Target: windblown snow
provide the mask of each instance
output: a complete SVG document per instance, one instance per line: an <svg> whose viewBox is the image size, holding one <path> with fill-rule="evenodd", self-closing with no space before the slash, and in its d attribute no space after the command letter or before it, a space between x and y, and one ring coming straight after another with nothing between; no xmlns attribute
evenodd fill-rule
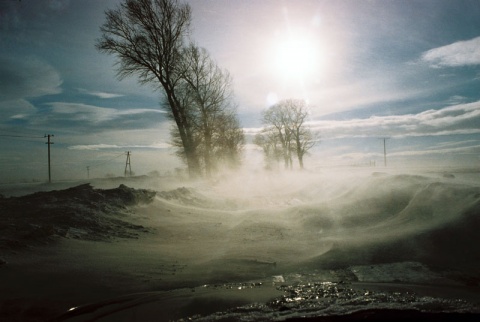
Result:
<svg viewBox="0 0 480 322"><path fill-rule="evenodd" d="M434 285L468 288L475 294L480 294L480 173L473 171L405 173L397 171L379 172L352 169L344 171L279 173L245 173L241 175L221 177L209 182L177 181L171 178L126 179L120 186L111 187L119 182L96 181L89 184L73 185L65 189L20 194L18 187L10 191L3 186L0 201L0 284L7 278L25 277L41 286L51 275L53 266L78 278L90 278L85 286L77 286L78 294L69 301L65 299L65 289L51 284L45 286L49 302L61 301L43 314L48 317L65 305L79 304L134 292L169 290L206 285L228 285L249 281L260 281L288 287L318 283L384 283ZM17 287L19 282L4 284L15 297L21 299L19 306L33 305L35 296L28 294L28 286ZM478 296L469 307L462 304L462 310L480 312ZM37 271L25 267L37 264ZM93 288L106 291L94 294ZM9 296L2 295L3 304Z"/></svg>

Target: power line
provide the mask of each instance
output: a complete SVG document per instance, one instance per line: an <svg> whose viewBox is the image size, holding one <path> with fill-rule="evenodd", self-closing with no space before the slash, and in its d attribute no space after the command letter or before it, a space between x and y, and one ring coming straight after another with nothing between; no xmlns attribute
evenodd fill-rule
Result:
<svg viewBox="0 0 480 322"><path fill-rule="evenodd" d="M34 136L18 135L12 135L0 134L0 137L4 137L17 138L29 138L38 139L42 139L45 137L43 136Z"/></svg>
<svg viewBox="0 0 480 322"><path fill-rule="evenodd" d="M17 132L18 134L13 133L7 134L9 133L5 130L0 130L0 139L12 139L29 142L36 142L36 140L45 138L43 137L45 136L39 136L32 134L22 134Z"/></svg>
<svg viewBox="0 0 480 322"><path fill-rule="evenodd" d="M90 177L90 170L92 170L92 168L95 168L110 162L114 160L119 158L124 155L123 153L118 155L110 159L106 160L105 160L92 166L88 165L87 167L86 165L87 175L88 180Z"/></svg>
<svg viewBox="0 0 480 322"><path fill-rule="evenodd" d="M103 161L100 163L96 164L92 166L88 166L90 167L90 169L94 167L97 167L104 164L114 160L122 156L124 156L124 153L123 153L121 154L120 154L110 159Z"/></svg>

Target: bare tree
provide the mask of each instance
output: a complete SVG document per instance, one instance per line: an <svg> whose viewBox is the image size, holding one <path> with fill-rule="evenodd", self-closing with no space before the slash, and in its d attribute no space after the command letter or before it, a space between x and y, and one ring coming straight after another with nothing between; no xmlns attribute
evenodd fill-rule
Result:
<svg viewBox="0 0 480 322"><path fill-rule="evenodd" d="M209 178L222 160L231 165L240 163L240 151L243 144L243 132L237 119L235 106L233 100L232 80L228 72L219 68L206 50L192 44L185 49L183 55L184 71L181 88L183 100L188 112L189 121L193 128L197 154L206 174Z"/></svg>
<svg viewBox="0 0 480 322"><path fill-rule="evenodd" d="M171 116L175 121L179 136L184 152L190 175L195 176L200 172L200 166L196 151L196 147L194 135L186 107L178 96L181 92L177 90L180 85L184 73L182 61L182 51L190 30L191 16L191 10L189 4L182 4L175 0L127 0L116 9L106 11L106 21L101 28L102 35L96 44L97 49L106 53L116 55L118 68L117 74L120 79L136 74L141 84L149 83L164 91L167 104Z"/></svg>
<svg viewBox="0 0 480 322"><path fill-rule="evenodd" d="M225 112L220 114L216 120L216 130L213 137L213 145L212 150L214 158L214 166L217 167L221 165L233 169L238 168L241 163L242 154L245 141L245 137L244 132L240 125L240 123L236 114L236 105L231 105Z"/></svg>
<svg viewBox="0 0 480 322"><path fill-rule="evenodd" d="M270 107L263 113L263 117L262 121L265 127L265 131L274 134L276 138L281 145L285 168L292 168L292 134L289 125L289 112L283 104L279 103Z"/></svg>
<svg viewBox="0 0 480 322"><path fill-rule="evenodd" d="M300 168L304 168L303 158L308 152L318 141L318 135L305 125L308 116L308 112L306 102L303 100L298 100L290 99L282 102L288 112L289 126L293 142L293 146L298 159Z"/></svg>
<svg viewBox="0 0 480 322"><path fill-rule="evenodd" d="M269 131L264 129L262 132L256 134L254 138L253 143L261 147L263 151L266 164L266 168L270 170L277 167L283 157L283 149L276 133L276 132Z"/></svg>
<svg viewBox="0 0 480 322"><path fill-rule="evenodd" d="M306 124L308 114L306 102L303 100L288 99L270 107L263 114L263 120L264 128L261 134L255 138L254 143L263 147L266 157L273 158L279 149L279 144L284 161L285 168L292 168L292 154L295 153L299 162L300 169L304 169L304 157L315 144L318 140L318 135L312 131Z"/></svg>

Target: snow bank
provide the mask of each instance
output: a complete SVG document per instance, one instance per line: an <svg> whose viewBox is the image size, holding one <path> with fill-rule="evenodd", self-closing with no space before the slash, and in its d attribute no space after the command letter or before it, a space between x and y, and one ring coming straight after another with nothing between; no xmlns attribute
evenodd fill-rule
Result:
<svg viewBox="0 0 480 322"><path fill-rule="evenodd" d="M131 223L128 219L129 207L151 202L155 196L155 192L148 190L136 190L123 185L113 189L94 189L89 183L58 191L40 192L19 197L0 198L0 215L2 223L0 227L0 248L9 249L26 247L32 244L45 244L60 236L61 237L89 240L107 240L112 237L133 238L137 236L139 232L146 231L144 227Z"/></svg>
<svg viewBox="0 0 480 322"><path fill-rule="evenodd" d="M480 187L433 180L427 177L402 175L367 178L364 183L352 188L345 194L328 202L314 205L297 210L302 216L306 229L319 230L319 236L333 241L334 245L330 251L314 260L320 265L362 265L397 262L413 260L422 262L432 266L463 268L469 267L474 271L480 264L478 249L480 242Z"/></svg>

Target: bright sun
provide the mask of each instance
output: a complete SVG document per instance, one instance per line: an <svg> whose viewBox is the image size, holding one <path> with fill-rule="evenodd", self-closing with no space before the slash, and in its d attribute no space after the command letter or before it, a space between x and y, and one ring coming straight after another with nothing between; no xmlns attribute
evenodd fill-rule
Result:
<svg viewBox="0 0 480 322"><path fill-rule="evenodd" d="M302 81L311 76L316 72L319 64L319 54L318 49L314 42L305 36L292 36L279 42L275 49L273 65L276 72L284 78Z"/></svg>

